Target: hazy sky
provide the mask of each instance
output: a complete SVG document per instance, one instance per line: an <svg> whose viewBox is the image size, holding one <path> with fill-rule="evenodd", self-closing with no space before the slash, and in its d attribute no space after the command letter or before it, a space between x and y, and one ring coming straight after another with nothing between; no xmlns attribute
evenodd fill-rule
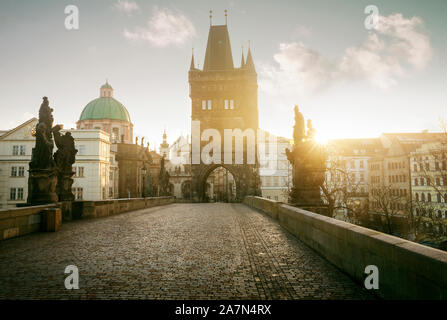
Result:
<svg viewBox="0 0 447 320"><path fill-rule="evenodd" d="M107 78L115 90L114 96L129 109L136 136L145 136L152 144L161 142L162 130L166 127L169 141L189 132L191 107L188 92L187 74L193 46L196 62L202 66L209 26L209 10L213 8L213 24L224 24L224 8L229 10L228 24L235 65L239 66L242 44L246 52L249 39L258 74L260 126L276 135L292 137L293 105L298 104L305 117L312 118L321 139L377 136L382 132L439 130L438 118L447 118L447 38L445 34L447 5L446 0L414 1L407 0L365 1L264 1L260 0L206 1L134 1L102 0L88 1L0 0L0 129L9 129L37 114L43 96L48 96L54 111L55 121L73 128L86 104L99 96L99 88ZM378 29L369 31L364 27L366 5L377 5L380 15ZM79 30L66 30L64 7L72 4L79 8Z"/></svg>

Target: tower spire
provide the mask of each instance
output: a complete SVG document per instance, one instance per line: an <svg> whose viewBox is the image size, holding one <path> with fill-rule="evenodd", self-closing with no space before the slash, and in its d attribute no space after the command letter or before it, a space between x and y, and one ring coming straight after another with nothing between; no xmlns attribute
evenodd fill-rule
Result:
<svg viewBox="0 0 447 320"><path fill-rule="evenodd" d="M195 69L194 54L194 48L192 48L192 55L190 67L190 70L194 70Z"/></svg>
<svg viewBox="0 0 447 320"><path fill-rule="evenodd" d="M247 55L247 57L245 65L247 69L252 71L255 72L256 72L252 56L251 51L250 44L250 40L249 43L249 47Z"/></svg>
<svg viewBox="0 0 447 320"><path fill-rule="evenodd" d="M210 26L212 26L212 10L209 11L210 15L209 14L210 21Z"/></svg>
<svg viewBox="0 0 447 320"><path fill-rule="evenodd" d="M242 44L241 49L241 67L239 68L243 68L245 66L245 62L243 49L244 49Z"/></svg>
<svg viewBox="0 0 447 320"><path fill-rule="evenodd" d="M225 25L227 25L227 21L228 13L227 9L224 10L225 14Z"/></svg>

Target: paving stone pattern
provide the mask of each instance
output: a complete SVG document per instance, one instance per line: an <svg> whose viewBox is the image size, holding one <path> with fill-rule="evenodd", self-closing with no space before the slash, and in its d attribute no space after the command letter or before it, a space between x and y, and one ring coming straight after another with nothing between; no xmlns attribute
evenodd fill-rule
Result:
<svg viewBox="0 0 447 320"><path fill-rule="evenodd" d="M241 204L210 203L206 204L177 204L140 210L100 219L78 221L64 224L57 233L37 233L0 242L0 299L369 299L373 298L368 292L286 231L273 219ZM64 270L67 265L76 265L79 269L79 290L66 290L64 284L65 277Z"/></svg>

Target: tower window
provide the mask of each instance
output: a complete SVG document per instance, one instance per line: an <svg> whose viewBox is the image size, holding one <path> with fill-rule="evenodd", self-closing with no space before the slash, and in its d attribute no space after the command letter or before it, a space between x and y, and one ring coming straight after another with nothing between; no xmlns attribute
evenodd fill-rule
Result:
<svg viewBox="0 0 447 320"><path fill-rule="evenodd" d="M212 108L212 100L208 100L208 110L211 110Z"/></svg>
<svg viewBox="0 0 447 320"><path fill-rule="evenodd" d="M234 100L230 99L232 100L226 100L228 99L224 100L224 108L227 109L234 109Z"/></svg>
<svg viewBox="0 0 447 320"><path fill-rule="evenodd" d="M206 100L202 100L202 110L206 110Z"/></svg>

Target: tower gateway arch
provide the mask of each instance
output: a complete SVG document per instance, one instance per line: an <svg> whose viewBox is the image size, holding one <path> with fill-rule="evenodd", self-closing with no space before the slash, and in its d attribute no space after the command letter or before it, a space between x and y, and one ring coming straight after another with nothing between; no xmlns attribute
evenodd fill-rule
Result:
<svg viewBox="0 0 447 320"><path fill-rule="evenodd" d="M257 75L249 47L246 61L242 52L240 68L234 66L232 53L227 25L210 25L209 33L204 62L203 69L196 68L193 54L189 72L190 97L192 106L191 117L191 137L192 149L191 153L192 197L194 201L204 202L208 199L207 192L207 180L211 172L217 168L222 167L232 174L236 197L231 200L242 201L246 195L260 195L260 183L257 153L258 108L257 99Z"/></svg>

